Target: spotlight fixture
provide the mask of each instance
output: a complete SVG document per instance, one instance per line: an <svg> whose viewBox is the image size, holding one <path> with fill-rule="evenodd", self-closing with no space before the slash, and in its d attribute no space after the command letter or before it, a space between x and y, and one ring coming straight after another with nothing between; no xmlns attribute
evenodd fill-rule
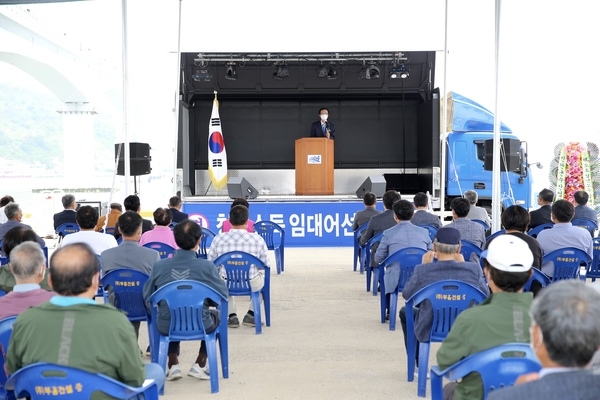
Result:
<svg viewBox="0 0 600 400"><path fill-rule="evenodd" d="M230 80L237 80L237 74L234 63L228 63L227 66L225 77L225 79Z"/></svg>
<svg viewBox="0 0 600 400"><path fill-rule="evenodd" d="M379 79L380 75L380 71L378 67L374 65L370 65L361 69L359 72L359 79Z"/></svg>
<svg viewBox="0 0 600 400"><path fill-rule="evenodd" d="M337 70L334 64L330 63L326 66L321 64L317 69L317 77L320 78L326 78L330 80L333 80L338 79Z"/></svg>
<svg viewBox="0 0 600 400"><path fill-rule="evenodd" d="M410 74L410 70L405 67L404 63L402 63L399 67L395 67L391 68L389 75L390 79L398 79L396 78L404 79L408 78Z"/></svg>
<svg viewBox="0 0 600 400"><path fill-rule="evenodd" d="M277 67L277 71L273 73L273 78L279 80L284 79L289 77L289 69L287 66L283 65L278 65Z"/></svg>
<svg viewBox="0 0 600 400"><path fill-rule="evenodd" d="M195 81L210 81L212 77L210 74L208 69L196 69L193 75L192 74L192 79Z"/></svg>

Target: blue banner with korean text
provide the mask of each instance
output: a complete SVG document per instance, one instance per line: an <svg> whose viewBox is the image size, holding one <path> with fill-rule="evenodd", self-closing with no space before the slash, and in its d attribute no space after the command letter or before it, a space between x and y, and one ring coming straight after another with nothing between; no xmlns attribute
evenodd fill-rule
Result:
<svg viewBox="0 0 600 400"><path fill-rule="evenodd" d="M282 226L285 231L285 246L296 247L322 247L353 246L353 234L352 225L355 212L364 209L363 201L328 202L251 202L249 207L250 219L256 222L263 220L270 220ZM223 223L229 217L230 203L203 203L184 203L183 212L188 213L189 217L215 233L219 233ZM378 209L382 209L381 202L378 202Z"/></svg>

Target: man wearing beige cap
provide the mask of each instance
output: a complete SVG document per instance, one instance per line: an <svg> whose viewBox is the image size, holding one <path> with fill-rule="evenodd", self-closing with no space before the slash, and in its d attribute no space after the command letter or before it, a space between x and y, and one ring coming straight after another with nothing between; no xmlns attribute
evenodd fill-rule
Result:
<svg viewBox="0 0 600 400"><path fill-rule="evenodd" d="M457 318L450 332L438 351L436 357L440 369L445 369L465 357L499 345L511 342L520 342L529 343L529 334L530 318L528 313L534 297L531 292L523 293L522 289L531 276L532 270L533 256L527 243L521 239L512 235L500 235L491 241L487 249L482 252L481 256L485 261L484 272L493 295L479 305L463 311ZM444 387L444 400L480 400L484 398L483 387L479 374L469 374L460 383L452 382Z"/></svg>

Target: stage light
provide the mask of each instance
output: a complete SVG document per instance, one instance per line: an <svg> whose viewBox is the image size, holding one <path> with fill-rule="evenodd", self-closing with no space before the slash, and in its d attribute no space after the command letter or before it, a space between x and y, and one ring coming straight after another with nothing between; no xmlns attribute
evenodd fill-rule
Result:
<svg viewBox="0 0 600 400"><path fill-rule="evenodd" d="M334 64L330 63L328 65L324 65L322 64L318 67L317 68L317 77L320 78L326 78L331 80L338 79L337 70Z"/></svg>
<svg viewBox="0 0 600 400"><path fill-rule="evenodd" d="M379 79L380 75L380 71L378 67L374 65L370 65L361 69L359 72L359 79Z"/></svg>
<svg viewBox="0 0 600 400"><path fill-rule="evenodd" d="M226 79L231 80L237 80L237 73L235 68L235 64L231 63L230 62L227 66L225 77Z"/></svg>
<svg viewBox="0 0 600 400"><path fill-rule="evenodd" d="M273 78L276 79L280 79L278 80L284 79L289 77L289 70L287 66L283 65L278 65L277 67L277 71L273 73Z"/></svg>
<svg viewBox="0 0 600 400"><path fill-rule="evenodd" d="M317 68L317 77L320 78L325 78L328 76L329 72L327 66L326 66L322 64L318 67Z"/></svg>
<svg viewBox="0 0 600 400"><path fill-rule="evenodd" d="M391 68L389 75L390 79L398 79L396 78L404 79L408 78L410 74L410 70L405 67L404 63L402 63L399 67L395 67Z"/></svg>

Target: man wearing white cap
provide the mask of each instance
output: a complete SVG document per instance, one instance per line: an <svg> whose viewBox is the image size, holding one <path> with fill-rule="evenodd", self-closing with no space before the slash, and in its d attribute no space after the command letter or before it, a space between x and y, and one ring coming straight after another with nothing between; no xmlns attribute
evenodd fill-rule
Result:
<svg viewBox="0 0 600 400"><path fill-rule="evenodd" d="M465 357L499 345L511 342L520 342L529 343L529 335L530 317L528 312L533 300L532 292L523 293L522 289L532 275L533 256L527 243L521 239L512 235L500 235L491 241L487 249L482 252L481 256L485 261L484 273L493 294L479 305L463 311L457 318L449 334L442 344L436 356L440 369L444 369L454 364ZM483 386L479 374L469 374L460 383L452 382L444 387L444 400L473 400L484 399Z"/></svg>

